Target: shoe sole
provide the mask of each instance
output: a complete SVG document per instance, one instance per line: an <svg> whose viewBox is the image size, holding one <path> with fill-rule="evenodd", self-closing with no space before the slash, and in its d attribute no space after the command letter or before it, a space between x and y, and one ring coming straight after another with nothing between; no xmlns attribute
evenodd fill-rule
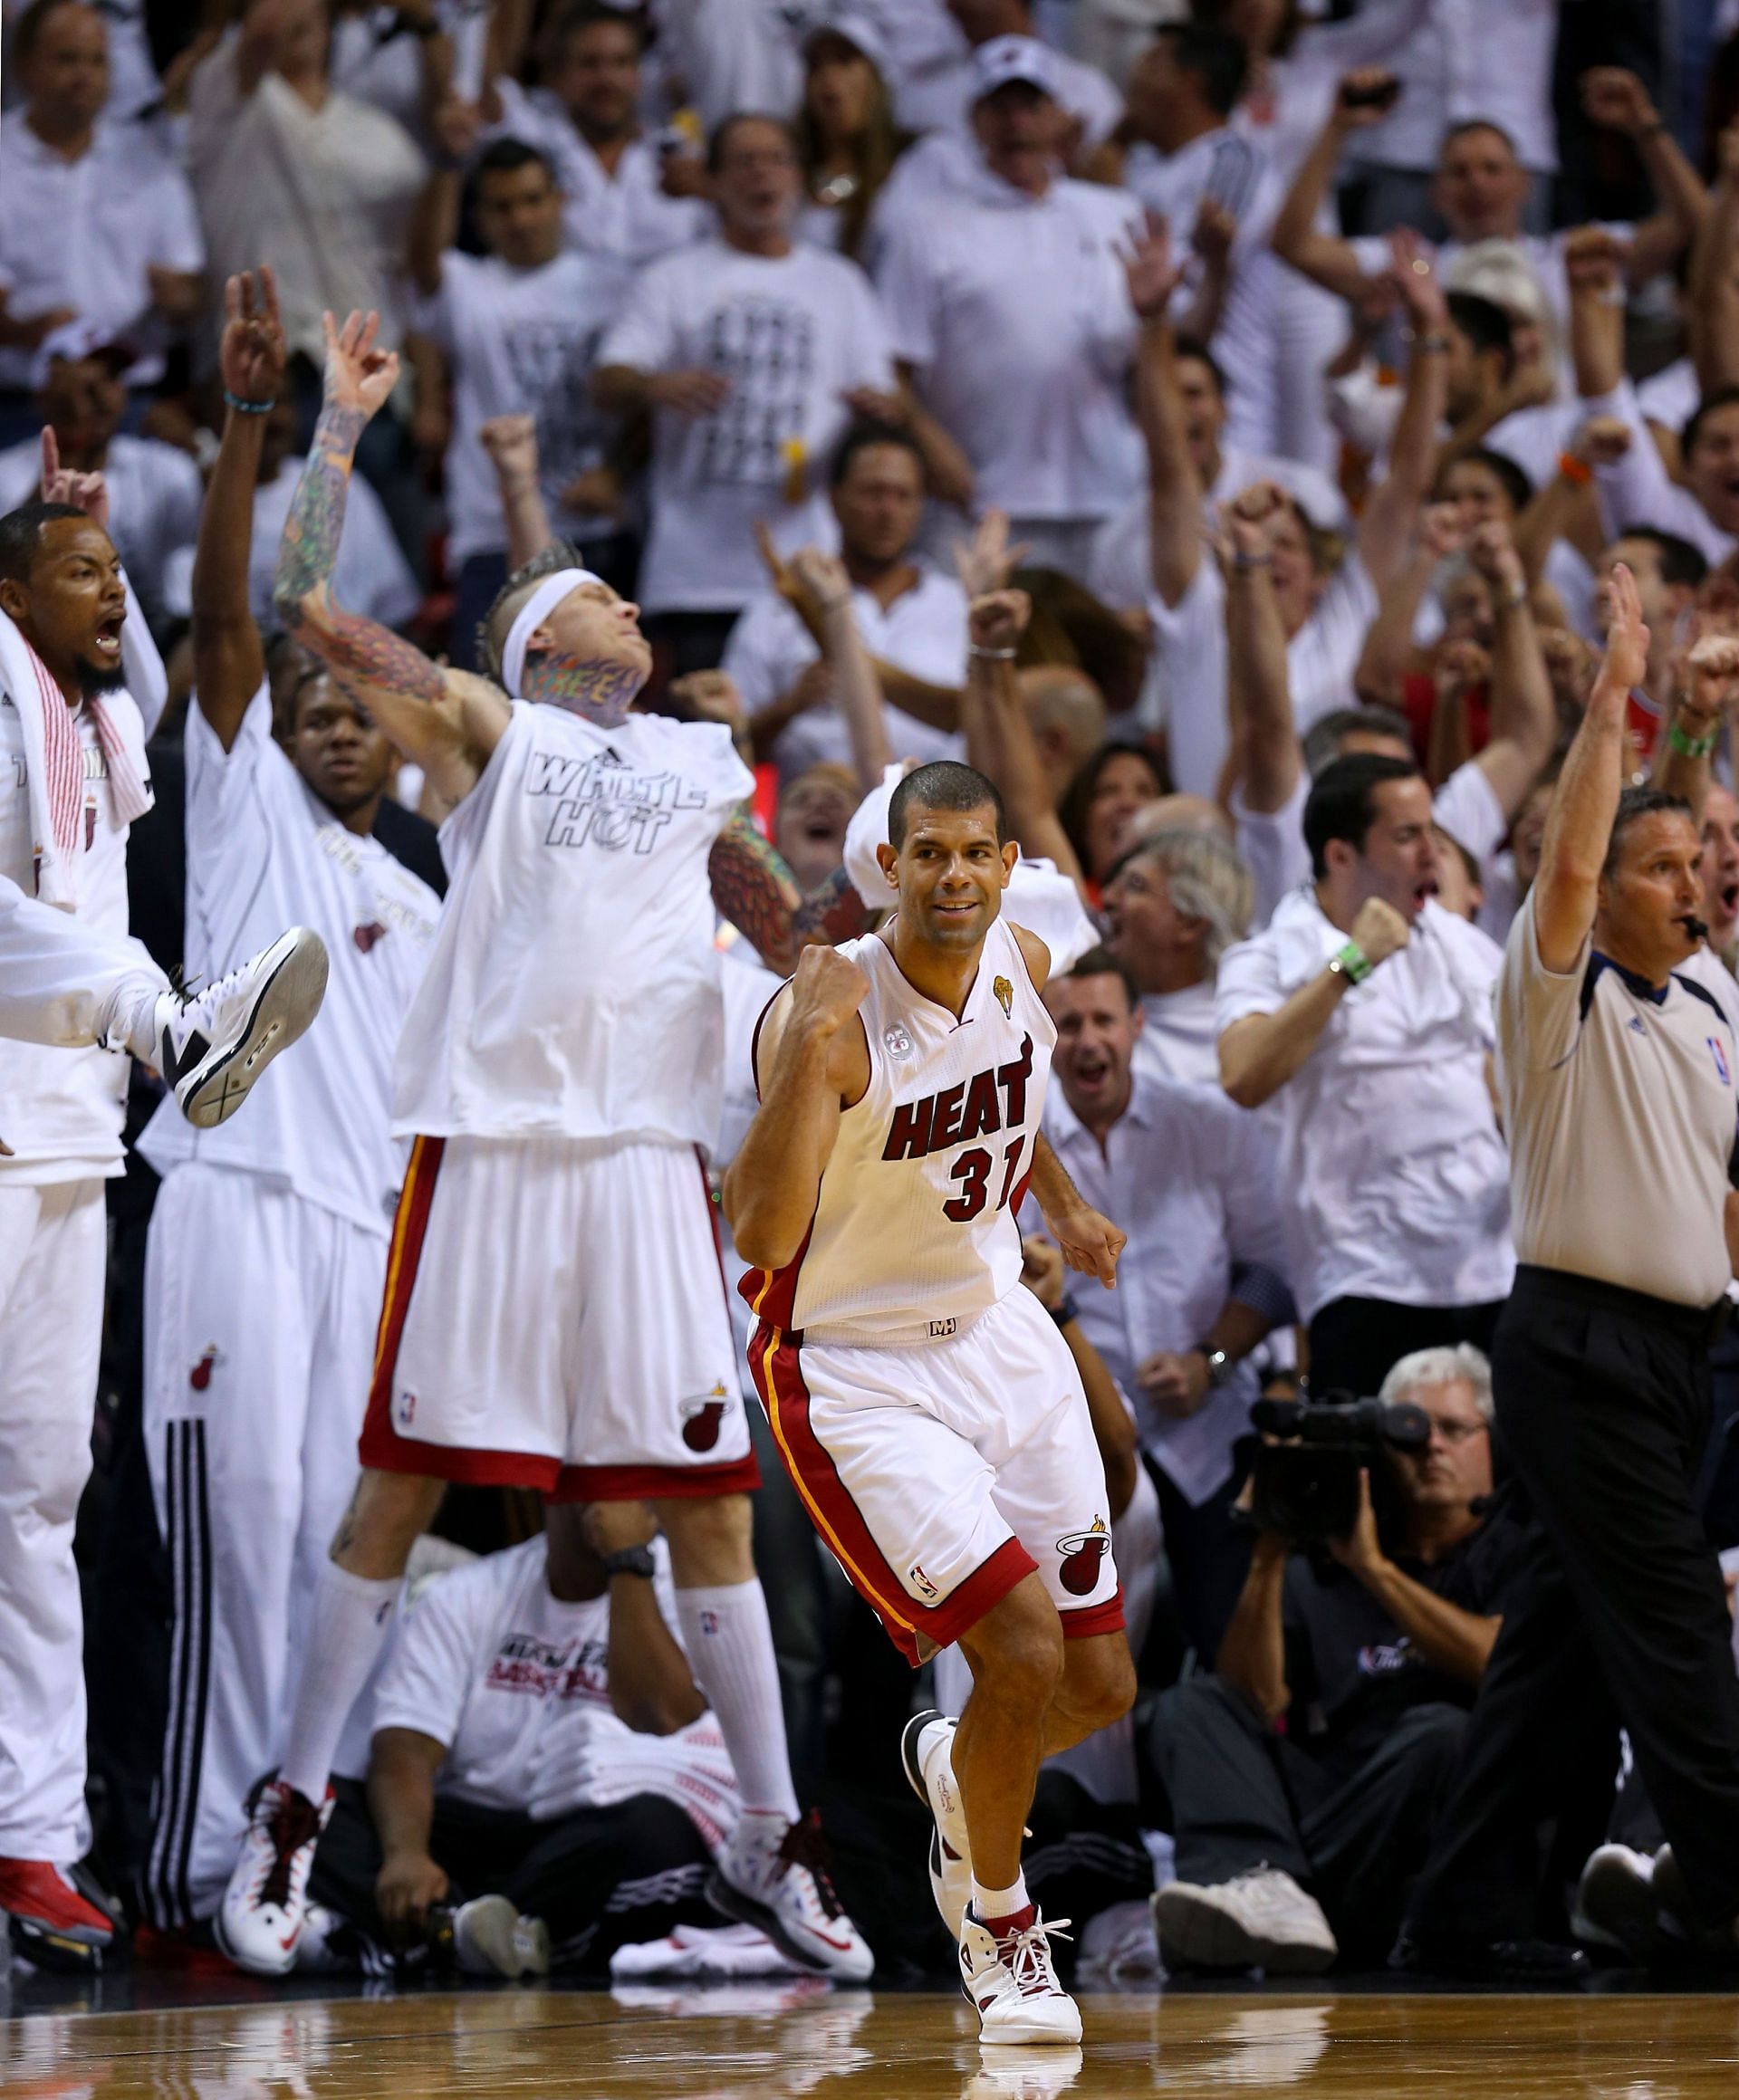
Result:
<svg viewBox="0 0 1739 2100"><path fill-rule="evenodd" d="M787 1931L775 1910L735 1887L716 1866L710 1875L704 1892L712 1906L737 1923L751 1925L761 1932L791 1960L811 1972L841 1980L863 1981L864 1977L850 1975L803 1948Z"/></svg>
<svg viewBox="0 0 1739 2100"><path fill-rule="evenodd" d="M513 1903L503 1894L478 1898L465 1907L463 1928L455 1920L455 1938L459 1949L459 1966L472 1973L491 1972L511 1979L519 1977L524 1967L522 1949L515 1940L520 1917ZM465 1959L467 1952L487 1966L482 1972ZM547 1970L547 1932L545 1936L545 1964Z"/></svg>
<svg viewBox="0 0 1739 2100"><path fill-rule="evenodd" d="M35 1965L64 1973L90 1974L102 1971L104 1951L112 1944L113 1933L99 1938L96 1928L62 1928L15 1913L0 1913L0 1919L9 1919L14 1949Z"/></svg>
<svg viewBox="0 0 1739 2100"><path fill-rule="evenodd" d="M1261 1938L1214 1906L1196 1903L1168 1889L1157 1892L1150 1903L1162 1959L1167 1968L1178 1966L1236 1971L1259 1967L1270 1974L1319 1974L1331 1966L1338 1951L1307 1944L1272 1942Z"/></svg>
<svg viewBox="0 0 1739 2100"><path fill-rule="evenodd" d="M945 1928L957 1945L961 1925L950 1913L951 1907L945 1897L946 1869L940 1829L923 1775L917 1746L923 1731L932 1723L948 1718L937 1710L927 1710L911 1718L902 1731L899 1747L902 1767L913 1791L932 1818L932 1839L927 1861L933 1900ZM960 1906L962 1916L970 1901L970 1889Z"/></svg>
<svg viewBox="0 0 1739 2100"><path fill-rule="evenodd" d="M986 2047L1007 2046L1029 2047L1048 2045L1063 2047L1080 2043L1082 2033L1082 2026L1077 2007L1071 2029L1048 2026L1023 2027L1017 2023L999 2023L994 2033L989 2031L981 2014L980 2044Z"/></svg>
<svg viewBox="0 0 1739 2100"><path fill-rule="evenodd" d="M326 948L317 934L303 928L293 945L264 983L239 1038L199 1076L181 1104L184 1117L197 1127L210 1128L221 1125L240 1108L252 1086L278 1054L301 1038L319 1011L330 973Z"/></svg>

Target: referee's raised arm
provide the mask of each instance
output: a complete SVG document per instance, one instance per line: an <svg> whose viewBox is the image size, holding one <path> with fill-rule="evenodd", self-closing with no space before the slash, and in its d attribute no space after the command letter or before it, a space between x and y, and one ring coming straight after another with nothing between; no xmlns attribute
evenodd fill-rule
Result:
<svg viewBox="0 0 1739 2100"><path fill-rule="evenodd" d="M1638 587L1629 568L1618 562L1609 576L1611 610L1605 655L1581 724L1565 760L1547 821L1535 884L1534 923L1539 959L1548 972L1562 974L1572 969L1594 923L1601 876L1622 790L1626 744L1626 714L1629 693L1646 679L1650 636L1642 619Z"/></svg>

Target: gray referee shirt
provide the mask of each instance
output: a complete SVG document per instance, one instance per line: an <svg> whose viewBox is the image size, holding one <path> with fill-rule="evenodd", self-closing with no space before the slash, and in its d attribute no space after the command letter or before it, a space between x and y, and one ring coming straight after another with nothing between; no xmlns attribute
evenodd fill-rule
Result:
<svg viewBox="0 0 1739 2100"><path fill-rule="evenodd" d="M1522 1262L1587 1276L1679 1304L1707 1307L1723 1296L1731 1275L1723 1221L1735 1136L1734 1073L1739 1062L1734 1015L1699 982L1680 971L1659 994L1595 951L1587 940L1569 973L1550 973L1540 960L1534 918L1535 892L1524 902L1511 930L1496 993L1499 1079L1511 1155L1512 1222L1517 1256Z"/></svg>

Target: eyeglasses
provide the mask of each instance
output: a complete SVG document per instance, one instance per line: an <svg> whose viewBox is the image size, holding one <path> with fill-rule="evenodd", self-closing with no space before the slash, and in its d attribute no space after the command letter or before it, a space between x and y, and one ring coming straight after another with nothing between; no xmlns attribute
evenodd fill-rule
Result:
<svg viewBox="0 0 1739 2100"><path fill-rule="evenodd" d="M1486 1432L1488 1426L1484 1421L1469 1423L1428 1415L1432 1429L1446 1443L1453 1445L1461 1443Z"/></svg>

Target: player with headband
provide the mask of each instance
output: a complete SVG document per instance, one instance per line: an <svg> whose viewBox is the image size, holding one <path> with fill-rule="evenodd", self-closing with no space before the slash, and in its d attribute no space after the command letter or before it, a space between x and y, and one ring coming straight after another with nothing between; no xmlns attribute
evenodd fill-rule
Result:
<svg viewBox="0 0 1739 2100"><path fill-rule="evenodd" d="M376 317L352 314L341 330L328 315L324 407L285 530L274 593L281 618L382 725L451 810L440 838L452 884L428 970L408 1017L395 1070L395 1131L415 1140L395 1227L355 1495L322 1573L283 1766L260 1790L217 1924L223 1946L242 1966L270 1974L293 1965L313 1851L329 1810L328 1772L344 1720L380 1654L411 1543L434 1517L447 1481L531 1486L558 1499L649 1503L669 1541L682 1637L731 1752L746 1810L710 1885L714 1900L813 1970L860 1980L872 1958L833 1894L793 1796L768 1614L751 1561L748 1491L757 1483L701 1152L716 1128L724 1037L715 915L725 912L771 962L785 964L843 884L808 904L742 809L753 783L724 726L631 712L652 666L635 607L557 547L513 577L485 624L485 657L502 682L446 668L332 599L331 577L357 440L396 382L398 358L375 349ZM648 1580L651 1557L631 1543L607 1562L613 1579Z"/></svg>

